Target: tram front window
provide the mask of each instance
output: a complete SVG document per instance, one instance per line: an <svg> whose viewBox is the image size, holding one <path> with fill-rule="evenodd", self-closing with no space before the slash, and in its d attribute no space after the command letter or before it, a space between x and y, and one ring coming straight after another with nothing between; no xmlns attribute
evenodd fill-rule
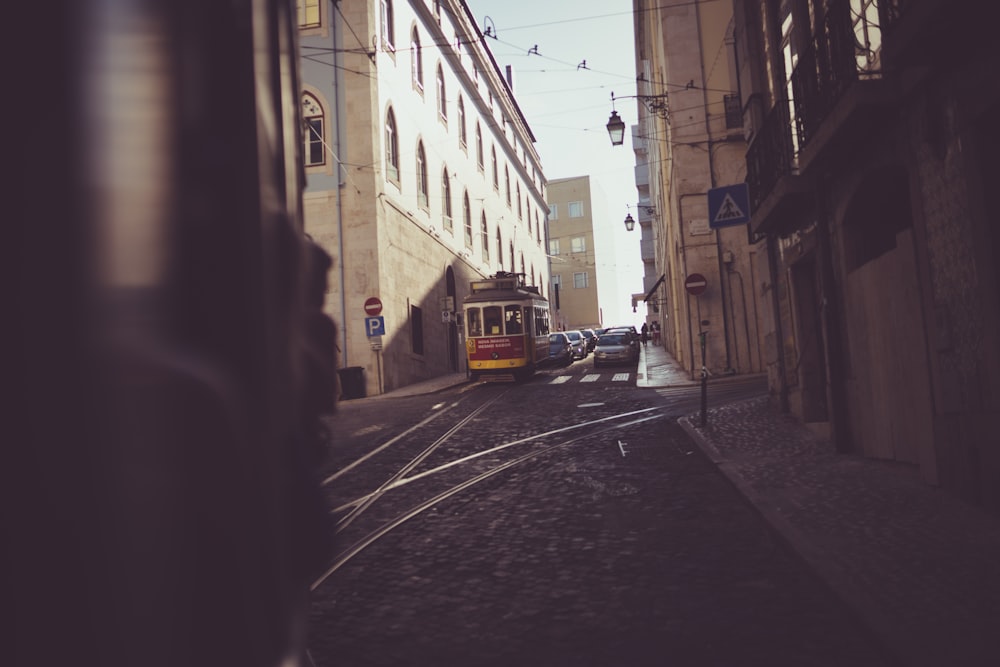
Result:
<svg viewBox="0 0 1000 667"><path fill-rule="evenodd" d="M517 305L508 305L505 308L506 334L510 335L523 333L523 328L521 307Z"/></svg>
<svg viewBox="0 0 1000 667"><path fill-rule="evenodd" d="M482 336L482 323L480 310L477 308L469 308L467 311L468 335L474 337Z"/></svg>
<svg viewBox="0 0 1000 667"><path fill-rule="evenodd" d="M485 335L501 335L503 321L502 314L502 310L500 306L488 306L483 309L483 317L485 325Z"/></svg>

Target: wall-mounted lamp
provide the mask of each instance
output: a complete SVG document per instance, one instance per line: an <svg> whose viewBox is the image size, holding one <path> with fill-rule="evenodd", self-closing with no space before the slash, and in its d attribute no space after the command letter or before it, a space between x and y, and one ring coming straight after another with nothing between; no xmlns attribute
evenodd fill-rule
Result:
<svg viewBox="0 0 1000 667"><path fill-rule="evenodd" d="M632 231L635 226L635 221L629 212L626 217L624 221L625 226L627 231Z"/></svg>
<svg viewBox="0 0 1000 667"><path fill-rule="evenodd" d="M613 146L623 145L625 125L614 108L614 102L618 99L637 99L642 102L649 112L658 115L666 121L669 117L668 93L657 95L647 95L615 96L612 91L611 96L613 107L613 111L606 126Z"/></svg>

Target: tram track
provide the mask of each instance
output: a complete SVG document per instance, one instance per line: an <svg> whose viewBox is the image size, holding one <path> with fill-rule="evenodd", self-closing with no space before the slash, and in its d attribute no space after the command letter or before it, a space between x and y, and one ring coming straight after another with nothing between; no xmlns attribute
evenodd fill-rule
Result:
<svg viewBox="0 0 1000 667"><path fill-rule="evenodd" d="M612 431L663 417L662 411L657 407L629 411L569 425L519 438L482 450L457 457L413 475L407 476L431 455L506 394L506 390L476 408L402 465L373 490L335 508L332 513L348 512L337 522L337 534L344 533L353 523L389 492L415 482L439 478L441 485L416 493L419 500L402 511L395 510L389 518L381 518L376 525L354 539L348 547L335 556L329 567L310 587L314 591L335 572L368 547L395 529L441 502L515 467L566 446ZM504 460L487 463L484 470L481 464L484 457L501 455L516 446L534 445L535 449ZM377 451L384 452L392 444L403 443L432 418L428 418L381 445ZM443 473L460 471L465 467L472 467L458 482L445 480ZM591 429L555 443L548 442L552 438L584 428ZM359 459L332 476L337 478L349 470L356 470L361 463ZM372 458L373 452L362 457L366 461Z"/></svg>
<svg viewBox="0 0 1000 667"><path fill-rule="evenodd" d="M380 487L380 493L369 501L360 499L355 502L366 509L385 492L421 478L437 474L455 466L464 464L485 455L576 429L608 422L612 420L642 415L624 422L609 425L520 455L490 468L449 487L418 503L372 530L339 553L324 573L312 583L309 590L314 590L320 586L335 572L368 547L395 529L445 500L501 473L553 451L583 440L595 437L608 432L661 418L662 414L649 414L659 408L646 408L586 422L520 439L452 461L409 478L398 477L394 485L385 484Z"/></svg>

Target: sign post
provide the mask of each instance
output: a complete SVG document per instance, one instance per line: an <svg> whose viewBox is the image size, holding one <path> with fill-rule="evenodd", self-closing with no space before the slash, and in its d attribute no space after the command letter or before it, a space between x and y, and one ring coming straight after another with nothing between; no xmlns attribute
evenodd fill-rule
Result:
<svg viewBox="0 0 1000 667"><path fill-rule="evenodd" d="M706 363L706 340L707 332L702 329L699 333L700 348L701 354L701 406L700 425L705 426L707 422L707 377L708 375ZM694 273L686 277L684 285L687 292L693 296L698 297L706 291L708 284L707 280L702 274ZM707 320L699 322L699 326L703 327L708 324ZM700 316L700 306L699 308L699 318Z"/></svg>

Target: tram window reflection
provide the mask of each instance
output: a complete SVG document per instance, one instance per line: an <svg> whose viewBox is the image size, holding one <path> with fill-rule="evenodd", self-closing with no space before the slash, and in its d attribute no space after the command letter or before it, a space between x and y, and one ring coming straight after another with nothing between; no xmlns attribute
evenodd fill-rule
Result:
<svg viewBox="0 0 1000 667"><path fill-rule="evenodd" d="M523 328L521 307L516 305L509 305L505 307L506 315L505 319L506 323L506 334L519 334L523 333Z"/></svg>
<svg viewBox="0 0 1000 667"><path fill-rule="evenodd" d="M500 306L488 306L484 308L484 319L486 335L499 335L503 332L501 328L503 322L502 315L502 311Z"/></svg>
<svg viewBox="0 0 1000 667"><path fill-rule="evenodd" d="M468 335L476 337L482 336L482 323L480 309L478 308L467 308Z"/></svg>

